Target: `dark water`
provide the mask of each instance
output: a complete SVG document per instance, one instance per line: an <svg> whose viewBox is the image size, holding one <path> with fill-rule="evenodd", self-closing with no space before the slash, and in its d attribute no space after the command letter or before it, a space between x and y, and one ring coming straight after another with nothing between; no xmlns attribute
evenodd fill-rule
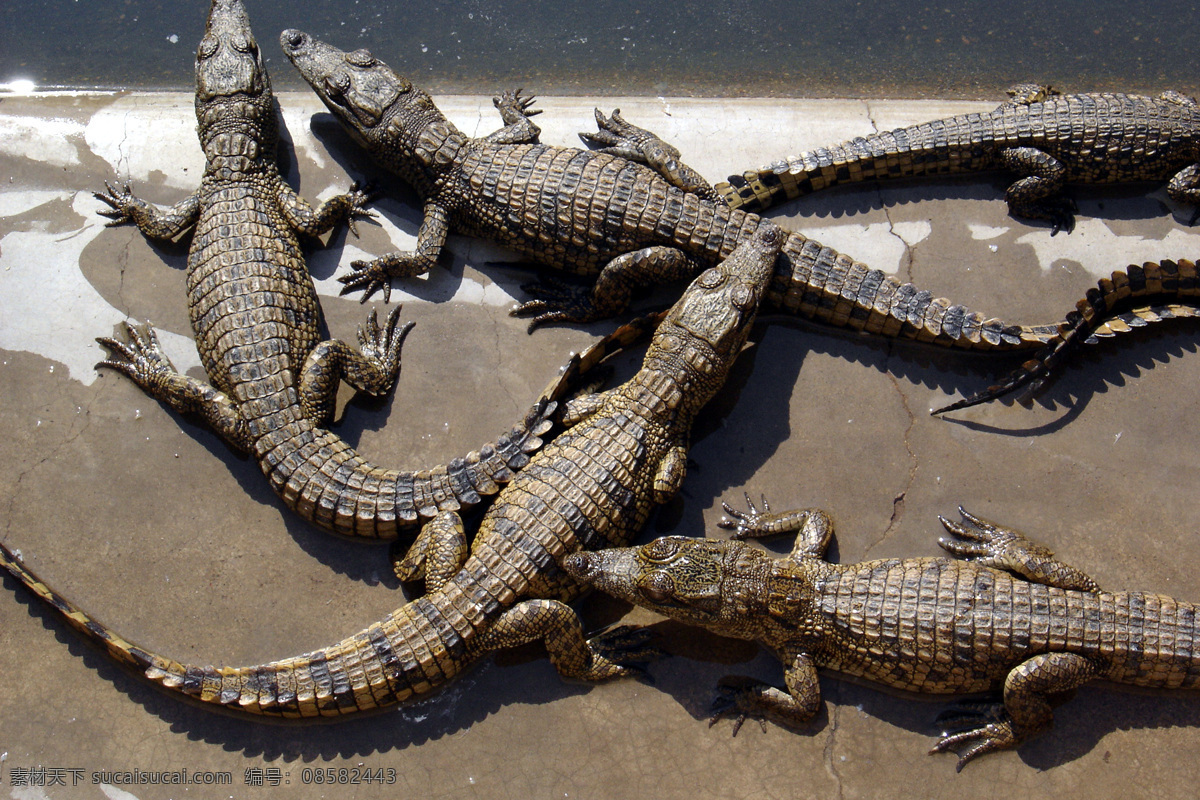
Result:
<svg viewBox="0 0 1200 800"><path fill-rule="evenodd" d="M303 88L277 46L278 31L295 26L346 49L365 47L433 92L489 93L517 85L539 94L625 94L735 96L958 97L996 98L1003 88L1018 81L1048 82L1064 90L1196 91L1200 8L1189 2L1030 2L1023 0L928 2L830 0L681 2L618 0L464 0L460 2L404 3L367 0L250 2L248 8L277 88ZM6 0L0 8L0 82L26 78L43 87L190 88L194 50L202 33L208 3L149 0Z"/></svg>

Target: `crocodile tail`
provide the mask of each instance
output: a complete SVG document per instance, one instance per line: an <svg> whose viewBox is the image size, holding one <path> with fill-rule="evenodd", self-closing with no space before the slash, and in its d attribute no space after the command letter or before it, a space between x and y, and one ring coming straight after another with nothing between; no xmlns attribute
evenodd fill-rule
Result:
<svg viewBox="0 0 1200 800"><path fill-rule="evenodd" d="M455 511L481 502L482 497L497 493L543 444L542 436L552 428L557 403L539 399L518 425L483 448L428 470L404 471L379 468L367 461L335 433L316 427L299 415L256 441L255 450L261 467L276 492L300 517L333 532L356 537L387 538L443 511Z"/></svg>
<svg viewBox="0 0 1200 800"><path fill-rule="evenodd" d="M856 138L832 147L808 151L742 174L729 176L726 182L717 184L714 189L731 207L758 213L776 204L840 184L923 175L958 173L980 168L981 156L961 152L964 148L952 148L944 142L961 140L964 133L978 135L986 115L970 114Z"/></svg>
<svg viewBox="0 0 1200 800"><path fill-rule="evenodd" d="M381 621L332 646L300 656L249 667L191 666L160 656L128 642L52 590L6 548L0 544L0 563L22 584L51 607L71 627L122 664L139 671L168 690L201 703L229 707L254 715L295 718L332 717L393 705L449 681L467 662L465 641L459 631L468 631L478 616L469 620L456 610L469 604L459 597L420 598L400 608Z"/></svg>
<svg viewBox="0 0 1200 800"><path fill-rule="evenodd" d="M1012 325L995 318L990 318L915 287L877 269L873 269L815 241L793 232L784 247L766 303L778 311L835 326L885 336L972 350L1030 350L1038 348L1058 335L1060 324L1034 326Z"/></svg>
<svg viewBox="0 0 1200 800"><path fill-rule="evenodd" d="M167 671L184 669L180 664L149 652L129 642L118 636L50 588L27 567L21 559L4 545L0 543L0 564L19 582L53 609L63 621L86 639L107 652L112 658L128 667L144 670L153 669Z"/></svg>
<svg viewBox="0 0 1200 800"><path fill-rule="evenodd" d="M1095 344L1098 340L1167 319L1200 317L1200 275L1194 262L1182 260L1176 261L1147 262L1141 266L1131 265L1124 271L1114 271L1110 279L1103 279L1076 304L1076 309L1068 314L1059 331L1035 357L1025 362L999 383L933 412L939 414L984 403L1023 389L1036 392L1072 349L1082 344Z"/></svg>

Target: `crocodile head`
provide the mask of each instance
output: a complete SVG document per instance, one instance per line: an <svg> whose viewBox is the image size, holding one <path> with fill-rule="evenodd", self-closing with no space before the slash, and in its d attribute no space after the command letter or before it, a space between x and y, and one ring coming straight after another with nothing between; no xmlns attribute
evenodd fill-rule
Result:
<svg viewBox="0 0 1200 800"><path fill-rule="evenodd" d="M346 52L298 30L289 29L282 32L280 42L287 57L329 109L360 144L376 155L390 155L397 148L404 148L408 137L416 137L427 124L444 119L428 95L364 49Z"/></svg>
<svg viewBox="0 0 1200 800"><path fill-rule="evenodd" d="M244 169L263 159L273 161L277 129L276 109L268 75L250 25L249 18L241 0L212 0L205 33L197 49L195 101L199 135L209 161L209 169Z"/></svg>
<svg viewBox="0 0 1200 800"><path fill-rule="evenodd" d="M758 594L741 588L758 582L769 571L771 558L762 551L739 541L670 536L657 539L643 546L574 553L564 558L562 566L566 573L583 584L681 622L705 627L723 634L743 638L755 638L752 632L744 631L749 607Z"/></svg>
<svg viewBox="0 0 1200 800"><path fill-rule="evenodd" d="M241 0L212 0L205 33L197 50L196 71L197 103L211 101L217 98L241 95L256 97L270 94L270 82L255 39L250 27L249 17Z"/></svg>
<svg viewBox="0 0 1200 800"><path fill-rule="evenodd" d="M761 300L767 290L778 254L786 238L786 232L771 223L763 222L752 236L746 240L723 262L698 276L672 308L656 332L646 357L646 366L672 375L686 393L694 409L702 406L723 383L728 372L747 339Z"/></svg>

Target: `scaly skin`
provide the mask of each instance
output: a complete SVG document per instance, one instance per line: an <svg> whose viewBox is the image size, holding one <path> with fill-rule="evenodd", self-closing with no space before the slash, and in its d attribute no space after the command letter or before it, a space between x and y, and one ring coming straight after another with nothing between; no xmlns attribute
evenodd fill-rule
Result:
<svg viewBox="0 0 1200 800"><path fill-rule="evenodd" d="M565 417L572 426L543 450L503 489L482 520L467 558L461 520L453 511L441 514L427 524L399 570L405 578L425 577L427 593L359 633L335 645L302 656L244 669L188 666L139 648L103 627L48 588L7 550L0 547L0 561L15 577L59 612L68 624L127 665L137 667L169 689L207 703L231 706L251 713L287 717L336 716L391 704L432 691L488 652L541 639L562 676L594 681L627 674L635 668L625 663L650 656L638 638L622 631L588 642L576 613L564 603L580 595L581 586L558 569L563 556L580 550L629 544L654 506L674 496L684 477L691 424L697 412L719 390L747 337L786 235L767 223L726 261L698 277L657 327L641 370L623 386L568 402Z"/></svg>
<svg viewBox="0 0 1200 800"><path fill-rule="evenodd" d="M932 752L959 751L958 767L987 752L1013 748L1052 725L1048 695L1069 691L1092 679L1159 689L1200 687L1200 607L1157 594L1102 592L1092 579L1019 534L962 512L964 522L941 521L956 538L939 542L946 550L972 561L939 558L889 559L842 565L823 560L833 527L825 513L813 509L776 514L750 506L748 513L733 510L721 525L736 529L733 541L666 537L641 547L575 554L564 560L563 570L584 583L669 617L733 637L757 641L773 651L785 665L786 691L743 676L722 679L713 719L735 716L734 734L747 717L770 718L795 726L810 720L821 707L816 668L827 668L910 692L964 694L1003 689L1002 703L965 703L940 721L961 732L944 735ZM801 530L791 554L780 559L738 540Z"/></svg>
<svg viewBox="0 0 1200 800"><path fill-rule="evenodd" d="M364 50L348 53L291 29L280 36L284 52L346 129L379 163L408 181L426 202L415 252L388 254L368 262L354 262L355 272L340 278L350 289L365 288L364 299L380 288L389 298L391 277L420 275L434 266L450 229L500 242L545 267L597 278L593 289L582 291L553 282L530 288L540 298L521 305L514 313L534 316L533 325L549 321L588 321L620 312L636 288L688 276L723 258L758 226L760 218L717 202L705 182L679 161L678 152L652 134L628 123L615 112L610 119L596 112L600 133L583 135L588 142L605 146L596 151L540 145L528 98L512 93L495 99L506 127L484 138L469 139L444 118L428 95ZM1017 326L991 319L916 288L793 232L785 243L765 302L767 308L840 327L963 348L1026 351L1052 345L1027 365L1041 379L1049 370L1033 367L1045 356L1067 352L1061 337L1080 338L1068 325ZM1160 294L1126 298L1112 312L1137 314L1146 306L1196 302L1193 296L1173 290L1168 280ZM1103 336L1106 318L1096 318L1085 333Z"/></svg>
<svg viewBox="0 0 1200 800"><path fill-rule="evenodd" d="M401 345L411 325L399 326L397 308L381 328L373 313L359 333L360 353L339 340L319 340L320 305L298 241L298 234L316 235L360 214L367 196L357 190L330 199L314 211L283 181L276 166L277 112L267 76L241 0L212 0L206 34L198 49L196 105L199 137L208 160L200 188L171 209L158 209L113 186L97 197L109 206L110 224L133 223L147 236L167 240L193 229L187 267L189 308L197 346L211 385L188 377L174 369L149 326L127 326L128 340L98 339L113 354L100 365L123 372L151 395L177 411L197 413L229 443L254 457L283 501L304 518L328 530L353 536L388 537L439 512L479 502L479 495L494 493L540 444L554 406L543 397L517 427L480 451L424 472L384 470L367 462L335 434L323 429L332 416L339 379L373 395L389 391L399 374Z"/></svg>
<svg viewBox="0 0 1200 800"><path fill-rule="evenodd" d="M1023 83L1009 90L1010 99L992 112L967 114L857 138L832 147L813 150L730 178L714 188L734 208L760 212L776 203L836 185L864 181L930 175L952 175L1004 169L1023 176L1008 188L1006 196L1012 216L1050 220L1055 231L1074 228L1073 203L1061 194L1066 183L1105 184L1169 179L1168 194L1180 204L1200 205L1200 109L1192 99L1171 90L1157 97L1102 93L1062 95L1047 87Z"/></svg>

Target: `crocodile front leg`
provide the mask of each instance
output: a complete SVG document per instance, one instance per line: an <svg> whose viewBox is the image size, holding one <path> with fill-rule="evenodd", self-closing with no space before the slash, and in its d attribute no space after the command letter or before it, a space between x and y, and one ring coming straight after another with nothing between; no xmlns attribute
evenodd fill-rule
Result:
<svg viewBox="0 0 1200 800"><path fill-rule="evenodd" d="M415 277L427 273L436 263L444 246L449 230L445 208L438 201L430 200L424 205L423 220L418 232L416 251L409 252L395 251L367 261L358 260L351 263L354 272L338 277L339 282L345 284L339 294L344 295L358 289L365 289L359 302L364 302L382 288L385 303L390 302L391 285L389 280L393 277Z"/></svg>
<svg viewBox="0 0 1200 800"><path fill-rule="evenodd" d="M1000 155L1002 164L1008 169L1024 177L1010 185L1005 193L1011 215L1022 217L1049 220L1052 224L1052 235L1062 230L1069 233L1073 230L1075 205L1070 199L1061 195L1065 185L1066 167L1062 162L1045 152L1033 147L1006 148Z"/></svg>
<svg viewBox="0 0 1200 800"><path fill-rule="evenodd" d="M164 208L147 203L134 196L128 183L118 190L106 182L106 191L93 193L94 197L110 207L98 213L109 219L105 226L112 227L128 223L135 224L144 236L158 240L172 240L194 227L199 215L199 190L170 208Z"/></svg>
<svg viewBox="0 0 1200 800"><path fill-rule="evenodd" d="M760 511L745 492L748 511L742 512L725 502L721 503L727 515L717 522L719 527L735 531L731 538L738 540L767 537L792 533L798 533L793 548L787 558L794 562L804 558L823 558L832 539L834 527L833 522L826 512L813 508L772 513L765 496L760 499L764 510Z"/></svg>
<svg viewBox="0 0 1200 800"><path fill-rule="evenodd" d="M528 118L541 113L542 109L531 109L535 100L534 96L522 97L520 88L493 98L493 103L501 115L505 127L488 135L483 140L491 144L535 144L539 142L540 128Z"/></svg>
<svg viewBox="0 0 1200 800"><path fill-rule="evenodd" d="M725 205L725 201L700 174L681 161L680 151L651 132L629 123L621 117L619 109L615 109L611 117L606 117L599 109L595 109L595 117L598 128L596 133L582 132L578 135L587 145L597 147L598 152L617 156L649 166L671 184L685 191L694 193L705 199Z"/></svg>
<svg viewBox="0 0 1200 800"><path fill-rule="evenodd" d="M357 237L356 220L370 218L371 214L365 207L371 196L356 183L352 185L350 192L334 196L324 201L315 209L284 182L280 180L275 201L291 228L296 232L317 237L344 221L352 233Z"/></svg>
<svg viewBox="0 0 1200 800"><path fill-rule="evenodd" d="M356 350L340 340L327 340L320 343L309 353L301 372L299 386L300 400L306 416L317 426L326 427L332 418L335 407L337 387L343 380L358 390L374 395L381 395L391 390L398 378L401 366L401 348L406 337L414 326L413 322L397 327L401 305L389 312L384 328L379 327L376 311L372 310L365 327L359 326L357 333L360 349Z"/></svg>
<svg viewBox="0 0 1200 800"><path fill-rule="evenodd" d="M662 284L689 277L700 271L700 265L679 249L658 245L623 254L610 261L601 271L591 289L570 286L558 280L549 279L537 284L524 285L522 289L537 298L517 305L511 312L513 316L524 317L532 316L529 331L549 322L586 323L614 316L624 310L637 289Z"/></svg>
<svg viewBox="0 0 1200 800"><path fill-rule="evenodd" d="M125 342L109 337L97 338L97 342L111 351L111 356L96 366L123 372L148 394L180 413L197 413L229 444L247 453L252 445L244 419L231 399L210 385L179 373L161 348L157 335L149 323L141 327L124 323L130 341Z"/></svg>

